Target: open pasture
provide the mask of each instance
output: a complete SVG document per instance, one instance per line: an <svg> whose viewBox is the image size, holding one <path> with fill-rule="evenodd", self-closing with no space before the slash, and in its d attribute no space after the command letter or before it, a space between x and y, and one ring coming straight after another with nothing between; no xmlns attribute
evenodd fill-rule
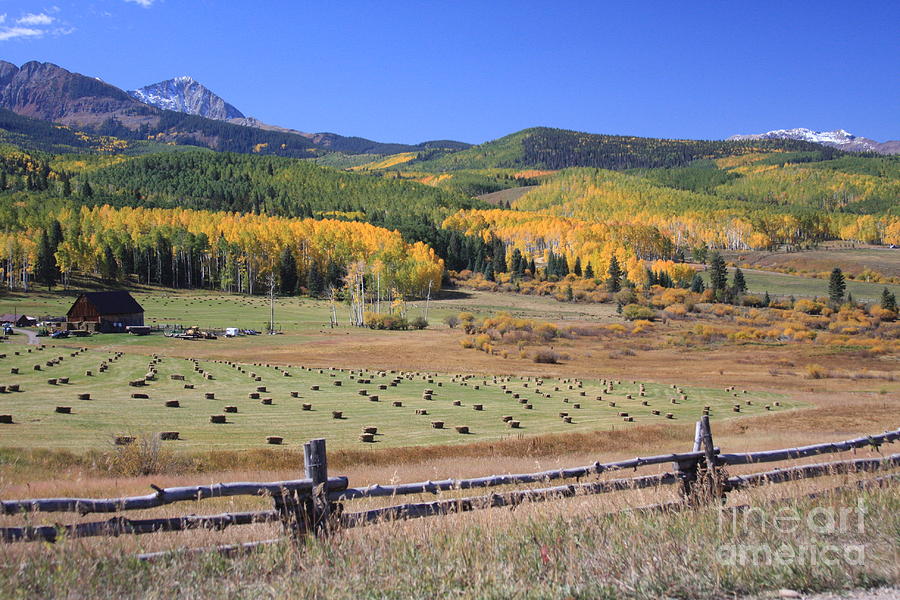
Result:
<svg viewBox="0 0 900 600"><path fill-rule="evenodd" d="M111 447L116 437L178 431L178 439L164 442L180 449L234 449L266 446L269 436L283 437L283 445L296 446L313 437L326 437L331 448L455 444L548 433L627 428L643 424L694 422L708 405L713 420L789 409L798 405L776 394L740 390L685 387L628 381L502 377L395 371L374 371L228 362L139 355L94 349L82 350L59 346L31 347L2 343L0 365L0 414L11 415L12 423L0 424L0 445L7 447L41 447L77 450ZM366 427L376 428L371 438L361 438Z"/></svg>
<svg viewBox="0 0 900 600"><path fill-rule="evenodd" d="M742 269L748 288L749 293L762 295L767 291L773 296L818 297L828 297L828 280L763 270L749 269ZM852 294L857 301L878 301L881 296L883 289L887 288L895 294L900 294L900 285L890 284L871 283L846 279L846 291ZM734 269L728 268L728 279L730 284L733 277ZM709 284L709 272L703 272L705 283Z"/></svg>

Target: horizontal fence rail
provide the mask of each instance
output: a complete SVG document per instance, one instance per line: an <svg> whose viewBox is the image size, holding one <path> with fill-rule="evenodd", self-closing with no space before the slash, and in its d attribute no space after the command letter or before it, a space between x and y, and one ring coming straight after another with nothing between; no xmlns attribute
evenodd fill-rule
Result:
<svg viewBox="0 0 900 600"><path fill-rule="evenodd" d="M155 493L139 496L110 499L56 498L4 501L0 502L3 514L10 514L39 511L46 512L106 513L154 508L178 502L224 497L259 495L265 492L272 495L291 493L311 493L314 484L311 479L294 480L262 483L250 482L240 482L224 483L201 486L190 486L167 488L155 488ZM349 481L344 477L329 478L328 485L329 490L339 490L347 487Z"/></svg>
<svg viewBox="0 0 900 600"><path fill-rule="evenodd" d="M607 463L596 463L586 466L524 474L497 475L468 479L432 481L383 486L375 485L363 488L352 488L328 494L330 500L347 500L363 498L386 497L447 491L530 483L542 483L562 479L575 479L591 475L598 475L606 472L637 468L651 465L695 461L703 456L702 451L688 453L660 455Z"/></svg>
<svg viewBox="0 0 900 600"><path fill-rule="evenodd" d="M682 510L704 505L723 504L728 493L758 486L850 473L885 473L878 477L855 481L857 489L900 484L900 474L889 471L900 466L900 453L874 458L863 458L791 466L763 472L728 476L720 467L784 461L867 448L880 452L880 446L900 440L900 429L854 439L779 450L741 453L722 453L714 446L708 416L697 423L692 451L528 473L350 488L347 477L329 477L324 439L311 440L304 447L305 479L269 482L238 482L165 488L153 486L154 494L108 499L74 498L52 498L0 501L0 514L28 516L38 512L110 513L150 509L180 502L239 496L269 496L275 510L136 519L117 516L108 520L64 525L30 525L19 527L0 527L0 542L58 541L68 538L129 535L196 530L222 530L231 526L280 522L286 535L293 539L305 534L326 535L335 530L395 520L427 517L621 491L679 485L679 500L626 510ZM573 483L537 488L516 489L476 496L382 506L355 512L346 512L344 502L516 485L543 484L561 480L577 480ZM584 478L664 464L674 465L674 472L610 479L580 480ZM211 548L178 550L188 553L216 550L229 555L277 542L281 538ZM141 560L150 560L171 554L172 550L139 555Z"/></svg>
<svg viewBox="0 0 900 600"><path fill-rule="evenodd" d="M846 441L818 444L803 447L735 454L719 454L717 459L720 464L731 465L743 465L747 464L783 461L830 453L837 453L865 447L877 447L884 443L890 443L900 440L900 428L883 434L862 437Z"/></svg>

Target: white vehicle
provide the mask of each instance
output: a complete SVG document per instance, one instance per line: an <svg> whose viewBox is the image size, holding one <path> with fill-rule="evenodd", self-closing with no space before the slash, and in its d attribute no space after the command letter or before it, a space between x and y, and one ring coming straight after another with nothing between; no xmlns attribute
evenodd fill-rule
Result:
<svg viewBox="0 0 900 600"><path fill-rule="evenodd" d="M230 327L225 329L225 337L237 337L239 334L239 329L235 327Z"/></svg>

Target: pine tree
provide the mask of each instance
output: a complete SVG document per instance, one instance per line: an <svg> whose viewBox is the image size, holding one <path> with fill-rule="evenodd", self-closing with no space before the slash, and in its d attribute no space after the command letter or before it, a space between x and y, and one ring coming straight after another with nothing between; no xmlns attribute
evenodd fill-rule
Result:
<svg viewBox="0 0 900 600"><path fill-rule="evenodd" d="M764 307L768 307L771 303L771 299L769 294L766 290L762 303Z"/></svg>
<svg viewBox="0 0 900 600"><path fill-rule="evenodd" d="M621 288L622 271L618 261L615 255L613 255L610 261L608 272L607 286L609 292L614 293L619 292Z"/></svg>
<svg viewBox="0 0 900 600"><path fill-rule="evenodd" d="M57 280L59 274L54 254L47 234L45 230L41 235L38 247L37 263L35 267L35 276L37 280L46 285L50 291Z"/></svg>
<svg viewBox="0 0 900 600"><path fill-rule="evenodd" d="M582 268L581 261L580 257L576 257L572 272L578 277L582 277Z"/></svg>
<svg viewBox="0 0 900 600"><path fill-rule="evenodd" d="M306 286L309 294L312 296L319 296L324 290L325 285L319 268L315 261L311 261L307 276Z"/></svg>
<svg viewBox="0 0 900 600"><path fill-rule="evenodd" d="M744 294L747 290L747 285L743 274L740 268L736 268L733 275L733 287L736 294L739 295Z"/></svg>
<svg viewBox="0 0 900 600"><path fill-rule="evenodd" d="M298 282L298 276L296 260L293 253L288 246L283 249L279 261L279 273L280 293L284 295L292 295L296 293Z"/></svg>
<svg viewBox="0 0 900 600"><path fill-rule="evenodd" d="M715 293L725 289L727 285L727 269L724 260L718 252L713 252L710 258L709 266L710 276L710 287Z"/></svg>
<svg viewBox="0 0 900 600"><path fill-rule="evenodd" d="M101 277L109 281L113 281L117 279L119 274L119 268L112 248L108 245L104 245L100 265L100 271ZM160 282L164 284L169 284L170 282L164 282Z"/></svg>
<svg viewBox="0 0 900 600"><path fill-rule="evenodd" d="M584 277L587 279L592 279L595 277L594 273L593 268L590 262L588 262L584 270Z"/></svg>
<svg viewBox="0 0 900 600"><path fill-rule="evenodd" d="M692 279L690 286L690 291L694 293L702 293L705 289L705 284L702 277L699 273L695 273Z"/></svg>
<svg viewBox="0 0 900 600"><path fill-rule="evenodd" d="M61 225L58 220L54 220L51 227L49 239L50 246L54 253L58 250L59 245L64 241L64 237Z"/></svg>
<svg viewBox="0 0 900 600"><path fill-rule="evenodd" d="M881 300L880 304L883 309L888 310L893 312L897 312L897 303L895 294L891 293L888 288L884 288L881 296Z"/></svg>
<svg viewBox="0 0 900 600"><path fill-rule="evenodd" d="M89 182L85 181L82 185L80 195L84 198L91 198L93 195L93 190Z"/></svg>
<svg viewBox="0 0 900 600"><path fill-rule="evenodd" d="M537 270L536 265L534 258L531 258L529 264L528 268L533 278L536 277Z"/></svg>
<svg viewBox="0 0 900 600"><path fill-rule="evenodd" d="M844 294L846 287L845 279L840 268L835 267L830 276L828 289L830 302L834 305L840 305L844 298Z"/></svg>

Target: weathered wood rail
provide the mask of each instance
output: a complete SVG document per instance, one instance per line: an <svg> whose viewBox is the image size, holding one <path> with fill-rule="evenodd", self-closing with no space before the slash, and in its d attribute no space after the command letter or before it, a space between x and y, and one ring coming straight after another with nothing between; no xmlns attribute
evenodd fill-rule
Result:
<svg viewBox="0 0 900 600"><path fill-rule="evenodd" d="M900 452L886 456L797 465L761 472L730 476L721 471L722 467L788 461L867 448L879 451L882 445L900 441L900 429L844 441L777 450L742 453L722 453L714 445L708 417L697 422L692 452L665 454L540 472L350 488L347 477L328 477L325 439L312 440L304 446L305 479L269 482L239 482L167 488L152 487L154 492L148 495L104 499L82 498L49 498L0 501L0 514L31 517L39 512L108 513L151 509L175 503L238 496L267 496L274 503L274 510L155 518L129 519L119 515L107 520L63 525L29 525L18 527L0 527L0 542L59 541L68 538L129 535L192 530L221 530L231 526L280 522L289 536L326 535L334 530L393 520L419 518L620 491L678 486L679 500L630 510L669 510L725 501L727 493L752 487L848 473L881 473L880 477L856 482L857 487L892 485L900 482L900 474L888 472L900 466ZM364 499L388 498L543 483L563 480L575 481L552 486L510 490L488 494L391 505L352 512L345 511L345 502ZM598 476L671 463L672 472L607 479ZM221 552L233 553L271 543L275 540L218 547ZM140 558L156 558L162 554L153 552Z"/></svg>

